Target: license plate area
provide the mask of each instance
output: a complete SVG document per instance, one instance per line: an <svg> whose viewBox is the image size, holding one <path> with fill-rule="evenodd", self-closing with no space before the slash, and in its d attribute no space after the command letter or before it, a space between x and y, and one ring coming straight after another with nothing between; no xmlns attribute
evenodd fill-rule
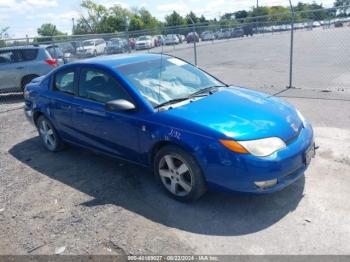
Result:
<svg viewBox="0 0 350 262"><path fill-rule="evenodd" d="M305 164L308 165L310 164L312 158L315 157L315 144L312 144L306 151L304 157Z"/></svg>

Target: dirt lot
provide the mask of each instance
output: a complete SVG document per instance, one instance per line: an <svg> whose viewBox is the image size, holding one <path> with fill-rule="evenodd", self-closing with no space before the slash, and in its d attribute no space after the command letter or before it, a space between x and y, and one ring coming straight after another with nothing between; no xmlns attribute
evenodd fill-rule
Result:
<svg viewBox="0 0 350 262"><path fill-rule="evenodd" d="M182 204L168 198L155 184L151 173L139 167L124 163L75 148L71 148L56 154L48 153L41 145L34 128L26 121L21 108L23 104L19 95L1 95L0 103L0 254L84 254L350 254L350 94L333 88L331 93L321 92L324 88L324 74L315 74L311 79L305 78L303 89L296 89L280 94L300 109L313 124L318 147L317 156L313 161L304 178L282 191L271 195L261 196L238 194L209 193L194 204ZM216 45L217 55L210 53L210 45L199 48L208 56L200 55L200 63L230 83L249 84L271 93L282 90L286 77L286 66L278 68L279 63L283 63L284 55L264 55L265 60L253 59L254 54L238 57L239 53L232 49L225 58L223 51L234 43L244 49L243 40L223 42L223 46ZM333 63L331 75L344 79L349 76L340 66ZM259 45L268 48L272 35L262 39ZM189 50L183 49L182 56L190 55ZM273 87L265 85L270 78ZM283 43L285 35L281 34L279 38ZM242 62L243 57L248 59L246 65ZM286 46L280 48L272 50L285 50ZM306 69L310 62L304 61Z"/></svg>

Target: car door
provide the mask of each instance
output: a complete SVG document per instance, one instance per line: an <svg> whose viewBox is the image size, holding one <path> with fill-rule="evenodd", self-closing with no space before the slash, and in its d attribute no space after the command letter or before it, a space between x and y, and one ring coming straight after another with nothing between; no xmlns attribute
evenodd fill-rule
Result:
<svg viewBox="0 0 350 262"><path fill-rule="evenodd" d="M22 63L20 63L21 59L19 50L10 50L1 50L0 53L0 90L3 91L15 91L15 90L19 91L21 87L20 82L20 78L23 74L24 67Z"/></svg>
<svg viewBox="0 0 350 262"><path fill-rule="evenodd" d="M111 74L101 69L87 67L83 67L80 71L78 94L80 100L73 110L72 118L78 139L83 145L94 148L119 157L135 161L139 158L139 135L140 125L136 116L138 112L110 112L105 110L105 106L106 102L118 99L124 99L133 102L127 92Z"/></svg>
<svg viewBox="0 0 350 262"><path fill-rule="evenodd" d="M50 103L49 107L52 121L56 128L59 132L63 139L71 140L75 140L75 131L72 122L72 108L76 101L75 96L77 92L77 78L78 76L76 68L70 68L59 71L53 75L51 87L52 91L52 94L50 98Z"/></svg>

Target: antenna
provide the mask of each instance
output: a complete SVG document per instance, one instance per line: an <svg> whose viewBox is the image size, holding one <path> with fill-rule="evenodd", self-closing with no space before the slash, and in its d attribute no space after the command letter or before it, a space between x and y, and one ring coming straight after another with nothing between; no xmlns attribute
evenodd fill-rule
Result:
<svg viewBox="0 0 350 262"><path fill-rule="evenodd" d="M164 44L165 43L161 43L162 49L161 47L161 52L160 67L159 78L158 93L158 104L160 104L160 95L161 83L162 79L161 81L162 75L163 60Z"/></svg>

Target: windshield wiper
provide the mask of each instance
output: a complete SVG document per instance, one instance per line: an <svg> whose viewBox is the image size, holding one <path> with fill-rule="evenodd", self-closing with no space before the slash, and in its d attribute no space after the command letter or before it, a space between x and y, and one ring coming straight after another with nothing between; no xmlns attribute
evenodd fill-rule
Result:
<svg viewBox="0 0 350 262"><path fill-rule="evenodd" d="M190 99L187 97L185 98L179 98L170 100L166 102L160 104L154 107L155 108L159 108L164 106L173 104L181 102Z"/></svg>
<svg viewBox="0 0 350 262"><path fill-rule="evenodd" d="M202 89L190 95L189 98L191 98L207 93L212 94L213 91L215 91L221 87L228 87L224 85L216 85L218 86L213 86Z"/></svg>

